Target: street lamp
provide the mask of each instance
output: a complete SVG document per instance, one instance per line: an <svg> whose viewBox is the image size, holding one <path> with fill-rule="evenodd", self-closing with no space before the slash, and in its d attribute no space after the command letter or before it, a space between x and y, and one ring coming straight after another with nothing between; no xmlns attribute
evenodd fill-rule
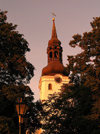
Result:
<svg viewBox="0 0 100 134"><path fill-rule="evenodd" d="M22 98L18 100L16 104L16 107L17 113L19 117L19 134L21 134L21 123L23 123L23 115L25 115L25 114L28 109L27 105L26 104L22 102Z"/></svg>

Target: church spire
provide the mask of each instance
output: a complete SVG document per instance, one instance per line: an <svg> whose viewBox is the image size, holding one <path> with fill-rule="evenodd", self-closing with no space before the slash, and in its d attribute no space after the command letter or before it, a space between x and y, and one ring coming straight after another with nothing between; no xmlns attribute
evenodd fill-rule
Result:
<svg viewBox="0 0 100 134"><path fill-rule="evenodd" d="M56 46L61 45L61 43L58 39L56 29L55 22L55 18L51 19L53 20L52 31L51 38L48 43L48 46Z"/></svg>
<svg viewBox="0 0 100 134"><path fill-rule="evenodd" d="M53 38L57 38L57 36L55 24L55 18L51 19L53 20L52 32L51 39Z"/></svg>
<svg viewBox="0 0 100 134"><path fill-rule="evenodd" d="M43 68L42 72L42 76L47 75L51 75L60 74L65 75L69 74L65 71L64 65L63 67L62 56L62 52L63 50L61 46L61 43L57 37L57 34L55 24L55 20L53 17L52 21L53 19L53 23L52 30L51 39L49 40L47 50L48 60L48 64L47 66Z"/></svg>
<svg viewBox="0 0 100 134"><path fill-rule="evenodd" d="M62 52L63 50L61 46L61 42L58 40L57 35L55 24L55 20L53 17L52 21L53 19L52 33L51 38L48 43L47 52L48 58L48 62L47 66L43 68L42 72L42 76L47 75L51 75L49 76L57 74L68 75L68 72L66 72L64 66L63 67L62 56Z"/></svg>

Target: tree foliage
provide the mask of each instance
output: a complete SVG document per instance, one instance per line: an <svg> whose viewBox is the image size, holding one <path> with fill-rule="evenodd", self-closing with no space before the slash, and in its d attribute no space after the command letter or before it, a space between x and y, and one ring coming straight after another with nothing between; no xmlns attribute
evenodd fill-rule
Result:
<svg viewBox="0 0 100 134"><path fill-rule="evenodd" d="M100 89L99 91L100 87L100 17L95 17L97 18L94 18L93 22L90 23L92 28L93 29L89 32L85 32L82 36L78 34L73 36L73 40L69 42L72 47L76 47L76 46L80 47L83 51L75 56L68 57L69 63L69 67L72 72L72 82L78 79L77 81L83 84L91 90L93 94L93 99L95 100L93 105L94 105L92 109L92 114L91 118L98 119L100 115Z"/></svg>
<svg viewBox="0 0 100 134"><path fill-rule="evenodd" d="M34 75L34 66L29 62L27 60L25 56L26 52L29 52L30 50L28 46L28 42L24 39L23 35L21 34L17 31L16 30L17 25L13 25L12 23L8 23L7 20L6 11L0 11L0 133L2 134L11 133L9 134L14 134L18 133L18 120L17 113L15 107L15 103L18 98L23 98L23 99L28 106L29 108L25 116L25 123L22 125L25 126L28 130L30 126L33 126L33 120L37 120L37 122L35 122L35 125L32 130L33 132L36 126L39 127L40 124L38 123L41 122L37 119L39 111L38 110L38 103L33 103L34 98L33 93L29 86L27 86L31 79Z"/></svg>
<svg viewBox="0 0 100 134"><path fill-rule="evenodd" d="M70 83L74 83L72 84L66 85L61 91L61 93L56 95L51 96L48 101L44 104L43 125L43 129L46 131L42 132L48 134L54 133L59 134L63 133L66 134L96 134L100 133L100 123L99 119L100 115L100 76L99 78L100 72L100 17L96 17L90 24L91 24L92 29L90 32L86 32L82 35L78 34L73 36L73 41L72 39L69 43L71 47L76 47L76 46L80 47L82 51L78 54L73 56L68 56L68 62L69 62L66 68L69 72L70 76Z"/></svg>
<svg viewBox="0 0 100 134"><path fill-rule="evenodd" d="M28 47L28 42L24 39L22 34L18 34L20 33L17 31L15 31L17 26L10 23L6 22L7 17L6 16L6 12L0 12L0 58L0 82L2 82L6 84L15 84L19 85L20 84L28 83L31 78L32 78L33 74L33 70L34 68L32 64L27 61L25 57L25 53L31 50Z"/></svg>
<svg viewBox="0 0 100 134"><path fill-rule="evenodd" d="M75 85L65 85L62 90L61 88L61 92L60 94L56 94L50 95L49 99L43 104L44 110L43 117L42 122L43 120L43 130L44 128L43 134L49 134L53 133L60 134L62 133L67 134L96 134L100 132L99 125L99 121L97 120L92 120L89 118L88 117L91 113L92 104L93 102L91 90L86 87L85 87L81 85L77 84Z"/></svg>

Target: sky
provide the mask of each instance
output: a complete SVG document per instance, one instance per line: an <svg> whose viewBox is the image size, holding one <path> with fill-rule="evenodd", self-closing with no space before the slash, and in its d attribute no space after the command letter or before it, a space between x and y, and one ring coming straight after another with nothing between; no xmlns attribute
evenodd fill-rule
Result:
<svg viewBox="0 0 100 134"><path fill-rule="evenodd" d="M24 38L28 41L29 45L29 47L31 51L26 53L26 57L29 62L33 64L35 68L34 75L29 84L30 87L34 93L35 101L39 99L39 87L38 89L39 82L41 75L42 70L47 64L47 56L46 52L48 44L48 40L49 41L51 37L52 27L52 12L56 13L55 22L58 38L62 43L61 45L63 48L63 63L65 67L67 63L67 55L74 55L81 52L81 49L77 48L71 48L69 45L70 40L72 40L72 36L77 33L82 35L83 33L87 31L87 32L91 31L90 21L91 22L93 21L93 17L99 17L100 15L100 0L0 0L0 9L3 11L8 11L7 16L7 21L11 23L16 24L18 25L16 30L20 32L19 33L24 35Z"/></svg>

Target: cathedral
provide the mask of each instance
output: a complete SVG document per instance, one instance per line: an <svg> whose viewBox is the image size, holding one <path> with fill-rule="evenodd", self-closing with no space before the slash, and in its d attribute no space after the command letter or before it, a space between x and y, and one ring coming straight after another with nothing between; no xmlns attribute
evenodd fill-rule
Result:
<svg viewBox="0 0 100 134"><path fill-rule="evenodd" d="M63 84L68 84L69 82L68 73L65 68L63 64L62 55L63 49L62 49L60 40L58 39L55 25L55 19L53 18L52 20L53 22L51 38L48 42L47 50L47 54L48 60L47 66L42 69L42 72L39 83L40 95L40 99L42 102L46 100L48 100L49 93L50 94L51 94L55 93L60 92L61 86L62 88ZM41 134L41 129L35 132L35 134Z"/></svg>
<svg viewBox="0 0 100 134"><path fill-rule="evenodd" d="M39 83L40 95L40 100L43 101L48 99L49 94L52 94L56 92L56 93L60 91L59 90L63 84L65 84L69 83L68 72L66 71L64 66L63 65L62 55L63 49L61 46L61 43L57 36L57 34L55 24L55 20L53 17L53 22L51 38L48 42L47 50L47 54L48 60L47 66L42 69L42 72Z"/></svg>

